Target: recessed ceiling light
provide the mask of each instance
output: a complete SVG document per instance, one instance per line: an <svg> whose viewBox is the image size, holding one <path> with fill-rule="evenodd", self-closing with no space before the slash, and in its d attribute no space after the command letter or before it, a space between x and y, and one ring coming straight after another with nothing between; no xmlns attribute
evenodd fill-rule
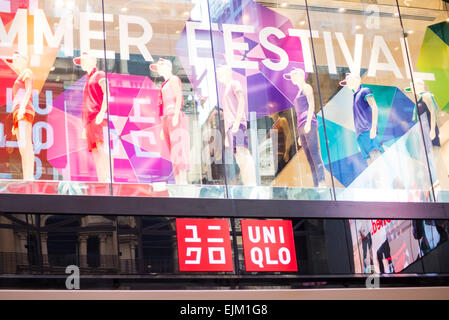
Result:
<svg viewBox="0 0 449 320"><path fill-rule="evenodd" d="M344 8L339 8L338 11L341 12L345 12L346 9Z"/></svg>
<svg viewBox="0 0 449 320"><path fill-rule="evenodd" d="M281 3L281 7L286 7L288 4L289 3L283 2Z"/></svg>
<svg viewBox="0 0 449 320"><path fill-rule="evenodd" d="M128 10L128 8L126 7L124 7L122 8L121 9L122 12L127 12Z"/></svg>
<svg viewBox="0 0 449 320"><path fill-rule="evenodd" d="M185 11L183 14L186 16L187 16L191 13L189 11Z"/></svg>
<svg viewBox="0 0 449 320"><path fill-rule="evenodd" d="M356 31L357 30L361 29L361 26L357 25L355 27Z"/></svg>

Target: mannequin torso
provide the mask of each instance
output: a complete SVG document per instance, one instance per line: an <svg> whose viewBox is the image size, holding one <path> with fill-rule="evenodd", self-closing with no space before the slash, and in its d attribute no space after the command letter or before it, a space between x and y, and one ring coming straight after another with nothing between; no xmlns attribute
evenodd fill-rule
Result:
<svg viewBox="0 0 449 320"><path fill-rule="evenodd" d="M423 91L425 92L420 92L417 96L418 100L417 103L418 115L420 116L425 113L428 121L429 128L432 124L431 119L431 109L429 108L432 108L436 115L437 111L434 105L433 99L433 94L430 92ZM432 145L440 147L439 130L438 126L435 122L435 136L432 140Z"/></svg>
<svg viewBox="0 0 449 320"><path fill-rule="evenodd" d="M86 73L86 82L84 87L83 96L83 119L84 125L94 120L101 109L103 102L104 95L103 90L100 85L100 81L102 81L105 77L104 71L98 71L94 66L90 71Z"/></svg>
<svg viewBox="0 0 449 320"><path fill-rule="evenodd" d="M161 108L160 113L165 116L168 115L173 115L175 112L175 108L176 104L177 94L174 90L175 87L181 88L181 82L180 78L175 75L170 75L164 82L161 86ZM181 106L183 103L181 100ZM182 112L182 109L179 111Z"/></svg>
<svg viewBox="0 0 449 320"><path fill-rule="evenodd" d="M29 85L32 86L32 71L27 68L22 71L18 76L14 83L12 90L13 100L13 112L19 109L20 105L25 97L26 86L28 81L30 82ZM26 111L25 112L33 115L35 114L33 106L31 96L26 103L25 107Z"/></svg>
<svg viewBox="0 0 449 320"><path fill-rule="evenodd" d="M228 82L224 91L223 100L223 108L225 127L226 131L230 129L233 125L237 117L239 101L239 95L242 95L242 88L240 82L232 80ZM243 125L246 129L247 125L247 116L245 111L240 120L240 125Z"/></svg>
<svg viewBox="0 0 449 320"><path fill-rule="evenodd" d="M305 125L307 121L307 118L309 110L309 104L307 96L307 91L308 93L311 89L309 90L308 84L304 84L304 85L301 89L300 87L298 94L295 99L294 104L297 116L297 124L298 128L299 128ZM315 114L313 113L311 120L311 124L315 125L317 124L317 120Z"/></svg>
<svg viewBox="0 0 449 320"><path fill-rule="evenodd" d="M370 131L372 127L372 111L370 106L367 100L369 97L373 95L370 89L360 86L354 94L353 101L354 125L356 130L356 134L359 135L364 132Z"/></svg>

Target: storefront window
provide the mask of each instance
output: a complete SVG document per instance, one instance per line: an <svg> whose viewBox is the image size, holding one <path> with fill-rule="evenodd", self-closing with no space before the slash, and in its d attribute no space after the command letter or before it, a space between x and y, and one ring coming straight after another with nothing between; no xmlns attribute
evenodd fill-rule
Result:
<svg viewBox="0 0 449 320"><path fill-rule="evenodd" d="M432 6L427 9L410 8L405 6L400 8L401 18L407 37L408 53L414 80L404 90L411 99L417 102L415 121L421 124L429 160L429 168L431 175L434 192L437 201L447 201L449 187L448 170L449 166L448 157L447 131L449 123L447 117L449 97L445 88L449 81L447 45L448 16L447 11L433 10Z"/></svg>
<svg viewBox="0 0 449 320"><path fill-rule="evenodd" d="M402 90L410 81L409 63L404 58L406 54L398 10L397 6L362 3L327 4L325 7L321 1L308 1L315 55L319 68L320 90L329 144L330 158L338 200L397 201L413 201L413 198L428 200L431 187L425 150L420 129L412 119L414 103Z"/></svg>
<svg viewBox="0 0 449 320"><path fill-rule="evenodd" d="M103 2L98 0L80 1L12 1L0 5L1 68L4 86L0 96L1 104L0 184L4 193L31 193L159 197L281 199L384 201L445 201L449 186L445 126L446 43L447 11L443 1L381 1L264 1L244 0L222 1ZM424 117L414 105L432 107Z"/></svg>
<svg viewBox="0 0 449 320"><path fill-rule="evenodd" d="M107 83L104 71L104 43L101 39L102 29L101 3L97 1L70 2L62 1L31 1L25 5L20 1L6 1L2 7L1 17L4 29L8 31L2 40L5 44L2 48L2 74L4 86L1 99L4 106L2 128L4 139L2 145L2 177L13 180L4 183L6 192L31 193L93 194L106 195L110 194L110 175L107 121Z"/></svg>

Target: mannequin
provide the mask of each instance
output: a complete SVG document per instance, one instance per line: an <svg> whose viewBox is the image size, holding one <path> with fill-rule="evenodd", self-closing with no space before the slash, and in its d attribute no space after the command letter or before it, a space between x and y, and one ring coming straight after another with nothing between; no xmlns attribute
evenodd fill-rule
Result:
<svg viewBox="0 0 449 320"><path fill-rule="evenodd" d="M417 106L414 110L413 120L418 121L417 117L426 114L429 125L429 135L432 142L432 151L435 162L440 185L444 189L449 189L449 184L448 173L443 160L441 152L441 147L439 135L439 129L437 123L438 107L433 95L433 94L425 89L425 84L423 80L419 78L414 80L414 86L417 91L413 90L413 84L411 83L409 87L404 90L407 92L411 92L416 94L417 102Z"/></svg>
<svg viewBox="0 0 449 320"><path fill-rule="evenodd" d="M183 101L182 90L182 84L180 78L172 74L172 63L168 60L160 58L158 62L150 65L150 70L156 72L166 80L161 86L159 94L159 102L160 114L162 122L162 129L160 135L161 140L165 140L167 144L170 154L170 159L172 163L176 184L187 184L187 173L190 167L190 137L188 127L188 120L182 110Z"/></svg>
<svg viewBox="0 0 449 320"><path fill-rule="evenodd" d="M232 80L232 69L227 66L220 66L217 71L217 80L225 86L224 92L220 93L223 109L225 135L225 148L233 148L234 155L238 166L243 184L247 186L257 186L255 165L254 160L248 148L247 121L247 116L245 100L241 84L236 80Z"/></svg>
<svg viewBox="0 0 449 320"><path fill-rule="evenodd" d="M92 154L95 163L98 180L100 182L106 182L110 181L109 172L109 163L107 155L104 149L103 127L108 124L104 118L107 111L107 100L106 96L109 92L106 87L105 74L103 71L98 71L96 67L97 63L96 57L89 52L83 52L81 56L73 59L74 64L81 67L86 73L86 82L83 93L82 119L83 123L83 131L82 135L83 139L87 139L88 149Z"/></svg>
<svg viewBox="0 0 449 320"><path fill-rule="evenodd" d="M325 178L324 165L320 154L318 128L317 120L315 114L315 109L313 88L305 82L305 72L301 69L294 68L293 70L282 76L286 80L290 80L298 89L298 93L294 100L294 104L297 116L297 122L299 137L298 142L303 146L312 174L314 187L326 187Z"/></svg>
<svg viewBox="0 0 449 320"><path fill-rule="evenodd" d="M352 91L354 95L353 103L354 123L357 137L357 141L363 157L369 165L381 155L384 150L379 141L377 136L378 108L374 96L369 88L362 87L360 76L354 73L348 73L343 81L339 82L341 86L348 86Z"/></svg>
<svg viewBox="0 0 449 320"><path fill-rule="evenodd" d="M32 138L32 127L35 114L34 108L32 102L32 94L33 74L31 70L27 68L28 62L28 58L24 55L16 51L10 59L4 59L7 64L18 76L14 83L12 92L13 94L13 123L12 134L16 135L20 152L22 165L23 177L24 180L32 180L34 176L33 174L34 168L34 152Z"/></svg>

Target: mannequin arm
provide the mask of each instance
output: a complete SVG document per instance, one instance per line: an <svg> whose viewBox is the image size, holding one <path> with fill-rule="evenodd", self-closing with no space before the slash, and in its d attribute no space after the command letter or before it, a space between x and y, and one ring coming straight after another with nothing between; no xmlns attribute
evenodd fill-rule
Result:
<svg viewBox="0 0 449 320"><path fill-rule="evenodd" d="M103 94L103 99L100 111L97 116L95 122L96 120L96 124L100 124L103 121L105 113L106 113L107 109L107 101L108 101L110 96L109 94L109 90L107 90L106 85L106 81L107 80L103 79L99 81L99 84L102 90Z"/></svg>
<svg viewBox="0 0 449 320"><path fill-rule="evenodd" d="M431 98L430 94L426 93L423 96L423 100L426 104L427 105L430 112L431 117L430 129L430 138L433 140L435 138L436 118L436 114L435 110L437 109L432 98Z"/></svg>
<svg viewBox="0 0 449 320"><path fill-rule="evenodd" d="M373 139L375 138L377 133L378 113L378 107L376 102L374 98L374 96L369 96L367 99L367 101L370 106L372 110L372 126L370 132L370 138Z"/></svg>

